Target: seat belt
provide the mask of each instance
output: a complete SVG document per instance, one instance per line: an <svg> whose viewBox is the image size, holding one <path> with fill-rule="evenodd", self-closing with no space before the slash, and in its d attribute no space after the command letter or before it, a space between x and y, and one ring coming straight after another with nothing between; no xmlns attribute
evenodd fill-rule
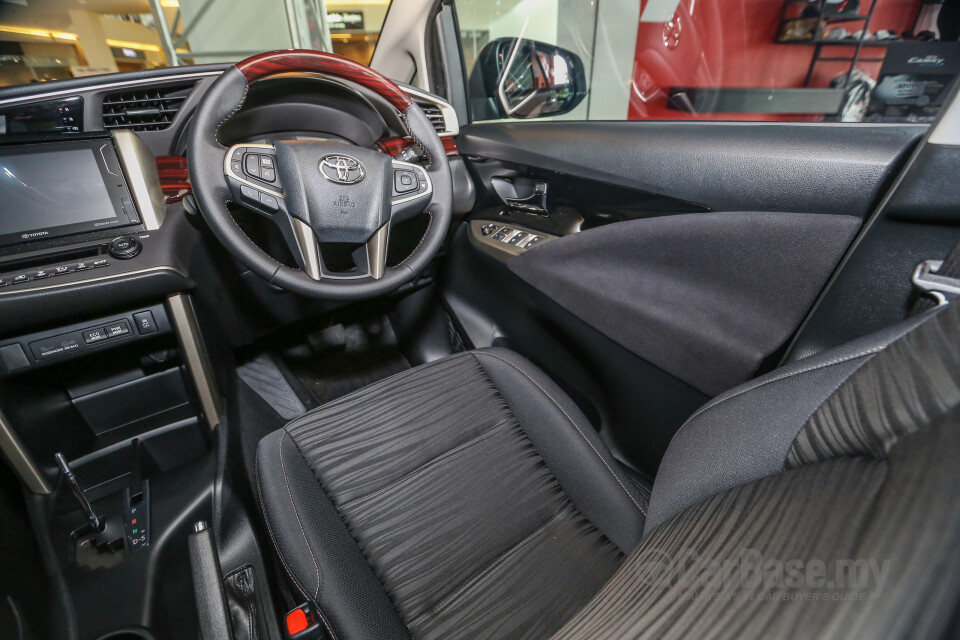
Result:
<svg viewBox="0 0 960 640"><path fill-rule="evenodd" d="M926 260L917 265L912 277L912 283L920 294L911 308L909 315L913 316L943 304L947 304L950 298L960 295L960 239L954 245L944 260Z"/></svg>

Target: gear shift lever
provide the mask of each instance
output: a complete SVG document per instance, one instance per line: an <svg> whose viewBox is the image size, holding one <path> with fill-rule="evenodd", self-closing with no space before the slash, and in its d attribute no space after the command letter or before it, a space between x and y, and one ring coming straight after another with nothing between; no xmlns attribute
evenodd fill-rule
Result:
<svg viewBox="0 0 960 640"><path fill-rule="evenodd" d="M104 525L101 519L94 511L82 488L79 484L63 455L58 452L55 456L56 461L66 481L94 529L98 533L103 531Z"/></svg>

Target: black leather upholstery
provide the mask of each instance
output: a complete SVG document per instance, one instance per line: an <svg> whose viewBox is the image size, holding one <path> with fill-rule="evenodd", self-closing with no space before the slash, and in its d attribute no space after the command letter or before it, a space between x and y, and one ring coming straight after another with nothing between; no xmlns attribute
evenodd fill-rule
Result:
<svg viewBox="0 0 960 640"><path fill-rule="evenodd" d="M643 498L614 460L576 406L536 366L503 349L486 349L457 355L402 373L302 416L261 442L257 458L257 484L272 539L295 586L322 611L326 623L337 638L462 637L548 637L602 586L638 542L644 525Z"/></svg>

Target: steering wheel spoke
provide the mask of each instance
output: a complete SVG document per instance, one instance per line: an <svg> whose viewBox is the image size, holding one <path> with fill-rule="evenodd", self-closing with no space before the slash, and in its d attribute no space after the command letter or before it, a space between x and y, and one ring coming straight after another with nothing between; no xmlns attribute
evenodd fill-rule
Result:
<svg viewBox="0 0 960 640"><path fill-rule="evenodd" d="M332 271L327 267L321 247L311 227L297 218L290 217L290 233L288 241L291 251L295 256L301 269L314 280L354 280L368 277L377 280L383 277L386 267L390 225L386 224L376 231L368 241L350 252L355 268L345 272Z"/></svg>

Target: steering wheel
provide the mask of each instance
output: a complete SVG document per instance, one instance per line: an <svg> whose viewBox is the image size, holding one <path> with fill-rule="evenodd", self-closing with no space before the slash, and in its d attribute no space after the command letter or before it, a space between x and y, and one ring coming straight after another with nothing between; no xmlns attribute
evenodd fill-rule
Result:
<svg viewBox="0 0 960 640"><path fill-rule="evenodd" d="M245 266L276 286L306 296L339 300L359 299L387 293L412 280L439 250L452 216L452 186L449 166L441 140L420 107L396 84L374 71L339 55L309 50L286 50L261 54L242 61L222 73L201 99L194 116L187 157L193 193L209 227L222 244ZM242 107L250 84L258 79L289 72L321 73L361 85L381 96L397 110L411 140L422 150L426 165L398 161L381 152L338 141L283 140L270 144L239 144L227 147L218 140L219 128ZM277 226L300 268L289 268L259 248L237 224L226 205L231 201L263 216ZM400 264L387 268L387 249L391 224L426 211L431 219L417 248ZM348 252L354 266L337 272L324 259L324 246Z"/></svg>

